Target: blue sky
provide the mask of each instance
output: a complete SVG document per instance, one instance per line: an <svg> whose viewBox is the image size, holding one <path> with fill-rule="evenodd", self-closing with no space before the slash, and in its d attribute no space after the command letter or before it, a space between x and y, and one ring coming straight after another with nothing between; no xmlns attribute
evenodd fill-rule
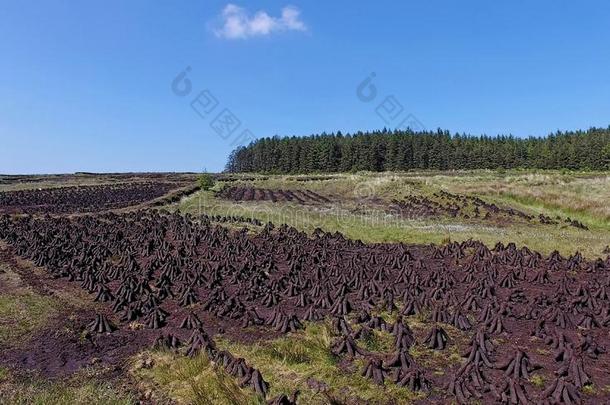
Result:
<svg viewBox="0 0 610 405"><path fill-rule="evenodd" d="M176 1L47 1L27 2L0 0L0 173L38 173L86 171L178 171L221 170L231 149L240 142L242 130L249 130L252 136L303 135L322 132L379 129L387 125L375 110L390 95L427 128L482 134L544 135L558 129L575 129L610 125L610 3L601 1L374 1ZM214 130L212 123L227 108L240 123L233 134ZM373 72L377 97L366 103L357 98L357 86ZM179 97L172 89L172 80L189 65L191 92ZM206 90L209 113L201 117L191 107L191 102Z"/></svg>

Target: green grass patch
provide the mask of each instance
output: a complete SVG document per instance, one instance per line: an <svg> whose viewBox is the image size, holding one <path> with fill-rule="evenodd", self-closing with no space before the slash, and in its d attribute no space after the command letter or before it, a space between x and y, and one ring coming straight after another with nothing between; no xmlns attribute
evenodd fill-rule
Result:
<svg viewBox="0 0 610 405"><path fill-rule="evenodd" d="M94 404L117 405L129 405L137 403L136 399L130 394L119 391L107 384L78 377L65 381L51 381L35 378L30 378L26 380L13 381L8 370L0 368L0 403L4 404L25 405L63 405L68 404L85 405Z"/></svg>
<svg viewBox="0 0 610 405"><path fill-rule="evenodd" d="M545 382L546 384L546 379L542 376L538 374L536 375L534 375L529 378L529 382L536 387L540 388L544 388Z"/></svg>
<svg viewBox="0 0 610 405"><path fill-rule="evenodd" d="M362 360L357 358L351 364L333 355L330 350L333 338L330 326L325 322L307 323L304 331L293 333L281 338L248 345L237 343L224 339L217 339L218 346L231 352L236 356L245 358L248 363L259 370L270 384L271 397L282 393L289 394L298 389L300 393L299 399L301 403L312 404L327 404L333 401L340 403L359 401L382 404L389 403L409 403L418 398L422 398L423 394L412 392L388 382L382 387L359 375L363 367ZM379 341L371 343L375 346L382 347L388 344ZM322 381L325 389L318 387ZM379 336L380 341L388 337Z"/></svg>
<svg viewBox="0 0 610 405"><path fill-rule="evenodd" d="M362 343L364 349L371 352L390 353L394 351L394 336L390 333L383 331L376 330L372 330L370 334L364 336L358 341Z"/></svg>
<svg viewBox="0 0 610 405"><path fill-rule="evenodd" d="M493 247L498 242L513 242L520 246L527 246L544 254L557 250L567 257L578 250L588 258L604 257L603 251L610 237L610 209L606 201L610 198L610 176L606 173L589 173L531 170L509 170L502 172L487 170L440 172L431 171L337 174L330 181L294 182L294 176L269 175L254 181L227 183L231 185L246 184L268 189L309 189L332 198L333 203L316 206L303 206L295 203L249 202L236 202L215 198L212 191L197 193L171 208L193 214L204 213L215 215L237 215L259 219L263 222L271 221L277 225L285 223L310 234L317 227L330 232L339 231L347 237L369 243L382 242L401 242L417 244L443 244L450 240L459 242L473 238ZM544 225L513 219L497 223L475 219L453 218L406 219L389 215L385 210L392 199L400 199L410 194L430 196L441 190L478 197L505 207L512 207L537 216L541 213L554 217L558 215L578 220L590 227L588 232L564 224ZM222 182L218 182L214 189L221 187ZM372 198L361 198L363 193Z"/></svg>
<svg viewBox="0 0 610 405"><path fill-rule="evenodd" d="M450 366L459 365L464 361L460 353L457 345L453 344L449 345L445 350L436 350L430 349L420 344L416 344L410 348L409 352L414 359L420 364L430 369L434 372L444 373Z"/></svg>
<svg viewBox="0 0 610 405"><path fill-rule="evenodd" d="M0 367L0 383L4 381L9 376L9 372L8 369L4 368L5 367Z"/></svg>
<svg viewBox="0 0 610 405"><path fill-rule="evenodd" d="M251 389L239 387L237 380L230 376L220 367L216 365L203 353L192 358L179 354L163 351L141 353L134 360L134 365L131 372L139 382L143 391L147 392L153 402L174 402L201 405L253 405L264 404L264 400L258 396Z"/></svg>
<svg viewBox="0 0 610 405"><path fill-rule="evenodd" d="M5 344L10 344L25 337L44 325L49 319L58 313L56 302L53 298L39 295L32 292L25 291L21 291L17 293L0 296L0 343Z"/></svg>
<svg viewBox="0 0 610 405"><path fill-rule="evenodd" d="M610 230L610 223L607 218L600 218L599 216L592 214L583 207L567 207L550 200L545 200L539 197L525 196L512 193L501 193L500 196L503 201L517 203L531 208L535 208L539 211L544 211L545 214L555 219L556 216L560 216L562 220L567 217L581 221L590 228L601 228L606 230Z"/></svg>

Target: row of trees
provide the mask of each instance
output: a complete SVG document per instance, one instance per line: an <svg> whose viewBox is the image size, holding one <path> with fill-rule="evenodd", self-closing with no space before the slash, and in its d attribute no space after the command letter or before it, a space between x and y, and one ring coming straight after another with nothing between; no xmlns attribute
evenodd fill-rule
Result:
<svg viewBox="0 0 610 405"><path fill-rule="evenodd" d="M261 138L244 147L236 148L229 157L226 170L232 172L293 173L340 172L365 170L372 171L423 169L478 169L521 168L598 170L610 169L610 128L592 128L586 131L559 132L543 137L517 138L513 136L476 136L453 134L442 130L422 132L386 130L348 135L340 133L315 135L306 137L283 137Z"/></svg>

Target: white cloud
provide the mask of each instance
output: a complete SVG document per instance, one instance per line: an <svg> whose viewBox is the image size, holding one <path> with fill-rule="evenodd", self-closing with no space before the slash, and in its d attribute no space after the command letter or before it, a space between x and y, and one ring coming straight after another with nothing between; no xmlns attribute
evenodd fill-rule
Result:
<svg viewBox="0 0 610 405"><path fill-rule="evenodd" d="M258 11L252 16L243 8L233 4L227 4L224 8L220 17L221 21L220 27L213 31L217 37L228 39L243 39L256 36L264 36L269 35L275 32L292 30L295 31L306 31L307 27L300 19L300 10L293 6L287 6L282 9L280 17L272 17L264 11Z"/></svg>

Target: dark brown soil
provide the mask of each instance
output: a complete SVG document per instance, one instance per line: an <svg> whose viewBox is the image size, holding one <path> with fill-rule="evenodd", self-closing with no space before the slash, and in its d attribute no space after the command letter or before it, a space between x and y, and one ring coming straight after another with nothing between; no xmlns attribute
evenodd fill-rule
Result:
<svg viewBox="0 0 610 405"><path fill-rule="evenodd" d="M128 365L126 362L129 357L150 346L157 336L149 330L119 330L111 334L101 334L94 337L76 332L85 330L90 318L95 316L95 311L80 311L74 320L68 319L63 315L50 322L45 329L31 337L30 341L24 345L3 350L2 355L2 365L21 370L35 371L40 375L47 378L66 377L88 366L98 365L110 371L110 376L116 377L124 373Z"/></svg>
<svg viewBox="0 0 610 405"><path fill-rule="evenodd" d="M300 177L290 178L287 180L293 180L299 182L312 182L333 180L339 178L336 176L302 176Z"/></svg>
<svg viewBox="0 0 610 405"><path fill-rule="evenodd" d="M180 183L164 182L147 182L145 183L124 183L103 185L75 186L30 190L0 192L0 213L24 214L59 214L97 212L135 206L158 198L179 187Z"/></svg>
<svg viewBox="0 0 610 405"><path fill-rule="evenodd" d="M16 341L0 347L0 365L23 371L33 371L44 377L51 378L68 376L86 366L101 364L112 371L110 375L115 376L121 370L128 357L149 346L157 335L147 330L136 331L127 329L110 335L93 336L85 332L87 323L99 310L109 315L113 312L104 305L94 307L93 302L83 304L84 308L78 308L59 300L64 306L59 308L60 314L48 322L42 330L22 341ZM75 297L83 295L78 286L60 278L53 278L50 273L14 255L13 249L0 241L0 262L7 264L20 278L22 285L31 288L36 294L44 296L53 296L59 293L71 294ZM11 292L0 285L0 294Z"/></svg>
<svg viewBox="0 0 610 405"><path fill-rule="evenodd" d="M328 203L332 200L326 197L309 190L273 190L248 187L227 187L218 193L218 197L238 201L261 201L284 202L295 202L299 204L315 204Z"/></svg>
<svg viewBox="0 0 610 405"><path fill-rule="evenodd" d="M0 236L21 256L43 267L62 283L82 286L93 298L106 303L105 310L81 314L72 328L90 331L95 320L119 329L108 333L90 332L90 344L44 332L37 337L44 348L6 354L16 367L37 367L50 376L74 370L95 358L120 368L121 360L162 336L161 345L178 346L168 335L177 338L188 356L203 350L252 389L264 395L268 387L259 372L228 353L216 350L212 337L219 333L243 342L272 338L302 328L301 321L331 318L336 338L332 351L344 362L360 356L366 361L361 374L378 383L394 384L428 392L427 402L448 402L561 403L608 403L610 395L604 388L610 385L610 358L606 350L610 342L610 260L585 261L579 254L564 259L557 252L547 257L526 248L499 244L492 249L474 241L437 246L416 247L399 244L365 244L318 231L310 237L289 227L269 227L254 235L153 211L66 218L0 217ZM393 333L396 347L389 354L362 350L362 340L371 328ZM412 358L411 347L421 350L438 351L446 355ZM448 361L452 347L464 356L458 361ZM380 310L393 314L390 323L376 316ZM532 384L532 376L543 376L544 388ZM427 319L423 326L408 327L412 320ZM134 330L134 323L144 328Z"/></svg>
<svg viewBox="0 0 610 405"><path fill-rule="evenodd" d="M563 223L584 230L589 230L586 226L580 222L569 218L552 218L541 214L537 217L511 207L501 207L477 197L449 193L444 191L433 194L432 198L421 196L410 195L401 200L393 200L388 211L405 218L413 219L446 217L468 219L477 219L501 223L521 221L528 223L537 223L549 225L557 225Z"/></svg>

